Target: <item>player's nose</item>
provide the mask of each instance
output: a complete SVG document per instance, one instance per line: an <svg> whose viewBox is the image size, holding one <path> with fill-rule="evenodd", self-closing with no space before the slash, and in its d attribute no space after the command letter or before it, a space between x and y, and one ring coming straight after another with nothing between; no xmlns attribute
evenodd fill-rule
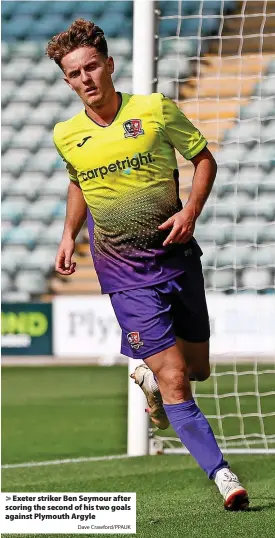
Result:
<svg viewBox="0 0 275 538"><path fill-rule="evenodd" d="M81 74L81 81L84 83L86 83L90 81L91 79L90 75L84 71L82 71Z"/></svg>

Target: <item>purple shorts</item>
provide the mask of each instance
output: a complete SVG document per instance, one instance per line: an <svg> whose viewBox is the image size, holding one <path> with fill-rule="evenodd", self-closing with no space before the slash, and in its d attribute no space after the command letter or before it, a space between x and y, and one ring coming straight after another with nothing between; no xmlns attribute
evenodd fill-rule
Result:
<svg viewBox="0 0 275 538"><path fill-rule="evenodd" d="M129 357L140 359L145 359L175 344L177 336L189 342L200 342L207 341L210 336L209 321L204 288L204 283L200 259L191 270L163 283L148 287L124 291L115 292L110 295L113 308L122 331L121 353Z"/></svg>

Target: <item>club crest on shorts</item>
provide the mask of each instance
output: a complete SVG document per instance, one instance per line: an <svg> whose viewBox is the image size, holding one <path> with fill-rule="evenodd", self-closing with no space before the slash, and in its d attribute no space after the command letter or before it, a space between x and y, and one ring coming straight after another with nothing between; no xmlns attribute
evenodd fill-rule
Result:
<svg viewBox="0 0 275 538"><path fill-rule="evenodd" d="M142 123L140 119L130 119L123 123L124 131L125 129L124 137L126 138L131 137L136 138L140 135L144 135L144 131L142 128Z"/></svg>
<svg viewBox="0 0 275 538"><path fill-rule="evenodd" d="M139 332L131 332L127 334L128 343L129 343L131 347L138 350L142 345L143 347L143 343L140 339L140 336Z"/></svg>

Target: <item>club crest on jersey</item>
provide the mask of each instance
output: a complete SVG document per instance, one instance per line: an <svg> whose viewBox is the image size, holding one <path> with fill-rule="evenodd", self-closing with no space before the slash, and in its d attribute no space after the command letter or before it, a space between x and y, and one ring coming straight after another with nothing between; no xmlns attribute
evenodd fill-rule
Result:
<svg viewBox="0 0 275 538"><path fill-rule="evenodd" d="M142 345L143 347L143 343L140 339L140 336L139 332L131 332L127 334L128 343L129 343L131 347L138 350Z"/></svg>
<svg viewBox="0 0 275 538"><path fill-rule="evenodd" d="M125 129L124 137L127 138L129 137L136 138L140 135L144 135L144 131L142 128L142 123L140 119L130 119L123 123L124 131Z"/></svg>

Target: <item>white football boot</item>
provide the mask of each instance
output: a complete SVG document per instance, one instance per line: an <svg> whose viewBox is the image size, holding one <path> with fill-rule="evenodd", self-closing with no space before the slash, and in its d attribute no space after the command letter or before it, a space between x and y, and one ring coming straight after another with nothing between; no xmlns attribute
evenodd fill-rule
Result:
<svg viewBox="0 0 275 538"><path fill-rule="evenodd" d="M169 425L169 421L165 412L160 392L157 383L154 378L153 373L147 365L143 364L136 367L135 371L129 376L136 381L134 382L139 385L146 397L149 407L148 412L150 417L152 421L158 428L163 430L167 429Z"/></svg>
<svg viewBox="0 0 275 538"><path fill-rule="evenodd" d="M248 508L249 504L248 493L240 483L239 479L229 468L224 468L219 470L216 474L215 478L215 482L221 494L224 499L224 508L231 511L244 510Z"/></svg>

